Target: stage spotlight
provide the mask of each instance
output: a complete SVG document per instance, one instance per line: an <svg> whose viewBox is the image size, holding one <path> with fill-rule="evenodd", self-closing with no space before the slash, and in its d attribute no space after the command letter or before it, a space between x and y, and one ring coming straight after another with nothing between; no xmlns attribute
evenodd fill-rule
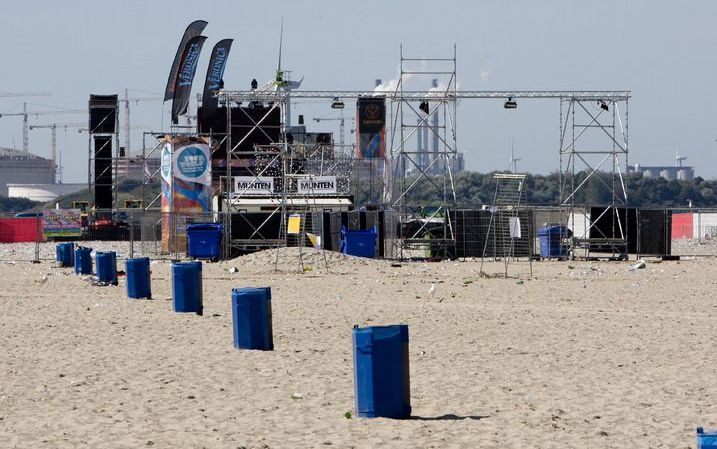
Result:
<svg viewBox="0 0 717 449"><path fill-rule="evenodd" d="M428 101L422 101L419 105L419 110L420 110L426 114L429 114L429 105Z"/></svg>
<svg viewBox="0 0 717 449"><path fill-rule="evenodd" d="M609 109L608 105L603 101L601 100L597 103L599 103L600 108L606 111L610 110Z"/></svg>
<svg viewBox="0 0 717 449"><path fill-rule="evenodd" d="M251 88L252 90L256 90L258 87L258 83L256 79L252 79L251 84Z"/></svg>
<svg viewBox="0 0 717 449"><path fill-rule="evenodd" d="M504 108L507 109L513 109L517 108L517 102L513 100L512 101L512 97L509 97L507 101L504 104Z"/></svg>
<svg viewBox="0 0 717 449"><path fill-rule="evenodd" d="M332 109L342 109L344 108L344 104L338 97L334 97L331 106Z"/></svg>

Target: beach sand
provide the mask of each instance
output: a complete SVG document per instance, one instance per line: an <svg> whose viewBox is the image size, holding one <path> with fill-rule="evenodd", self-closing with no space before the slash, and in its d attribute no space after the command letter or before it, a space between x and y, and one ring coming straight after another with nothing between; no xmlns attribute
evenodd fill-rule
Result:
<svg viewBox="0 0 717 449"><path fill-rule="evenodd" d="M695 448L695 427L717 428L717 300L717 261L710 259L658 263L649 260L646 269L628 271L631 262L535 262L533 279L480 278L478 262L405 263L393 268L390 262L358 259L327 253L328 270L323 256L309 251L304 272L299 274L296 249L280 250L280 272L274 271L275 250L204 266L204 316L172 313L170 263L162 260L151 265L153 300L127 300L124 277L119 286L97 287L68 269L53 268L53 263L0 262L0 342L0 448L306 448L311 447L532 448ZM412 420L345 418L354 407L351 327L400 323L409 324ZM271 286L275 351L243 351L232 348L231 288ZM527 262L510 265L512 270L527 273ZM485 270L499 272L503 265L490 263Z"/></svg>

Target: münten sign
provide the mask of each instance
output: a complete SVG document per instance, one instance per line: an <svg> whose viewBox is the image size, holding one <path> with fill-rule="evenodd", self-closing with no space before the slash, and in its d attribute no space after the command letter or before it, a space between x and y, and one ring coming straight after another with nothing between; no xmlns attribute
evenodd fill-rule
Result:
<svg viewBox="0 0 717 449"><path fill-rule="evenodd" d="M297 191L303 194L333 194L337 193L337 181L335 176L318 176L298 180Z"/></svg>
<svg viewBox="0 0 717 449"><path fill-rule="evenodd" d="M274 179L270 177L236 176L238 177L234 177L234 190L233 195L272 195L274 192Z"/></svg>

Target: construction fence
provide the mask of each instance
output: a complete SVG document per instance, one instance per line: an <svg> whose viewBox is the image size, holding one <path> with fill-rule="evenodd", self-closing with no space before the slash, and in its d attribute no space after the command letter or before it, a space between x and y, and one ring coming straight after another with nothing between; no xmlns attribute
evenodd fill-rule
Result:
<svg viewBox="0 0 717 449"><path fill-rule="evenodd" d="M397 212L389 210L309 211L302 214L290 213L286 217L298 215L301 222L300 233L289 233L280 213L234 213L172 214L137 209L83 216L81 228L57 232L44 216L17 216L13 214L0 214L0 260L55 260L55 241L70 241L99 250L117 251L119 258L148 256L154 258L179 259L187 257L187 227L194 223L221 223L224 229L221 257L226 258L257 250L286 246L317 246L325 250L339 251L341 230L364 230L376 225L377 231L376 257L396 259L411 257L464 259L488 257L538 258L541 254L539 230L547 226L564 225L575 239L597 237L615 237L618 232L627 239L627 252L632 256L717 256L717 209L623 209L619 211L620 223L616 226L614 217L594 222L604 208L578 208L574 209L525 207L517 209L494 210L489 208L449 210L439 216L423 217L419 214L409 217L400 217ZM408 253L402 251L402 240L426 240L422 250ZM453 241L448 250L435 242Z"/></svg>

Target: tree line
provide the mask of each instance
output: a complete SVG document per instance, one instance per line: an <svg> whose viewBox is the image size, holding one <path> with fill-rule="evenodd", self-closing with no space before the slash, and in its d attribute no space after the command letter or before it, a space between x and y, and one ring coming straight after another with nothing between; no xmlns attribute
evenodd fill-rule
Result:
<svg viewBox="0 0 717 449"><path fill-rule="evenodd" d="M639 173L630 173L623 176L622 181L610 173L595 173L591 176L586 172L579 172L570 180L561 180L560 174L554 173L548 175L528 174L525 180L524 188L527 205L540 206L556 206L560 204L561 182L566 193L576 191L574 204L596 206L611 204L613 181L617 192L621 192L623 182L629 207L650 208L686 208L690 206L697 208L717 207L717 180L708 180L698 177L691 181L667 180L663 178L648 178ZM492 204L495 192L496 184L493 173L461 172L454 179L457 206L471 208ZM406 178L406 185L416 184L406 195L408 204L419 206L428 206L441 204L444 189L443 177ZM382 202L382 180L373 178L373 184L363 180L354 181L353 191L356 205ZM394 187L394 198L401 193L401 187ZM445 190L450 193L450 187Z"/></svg>

